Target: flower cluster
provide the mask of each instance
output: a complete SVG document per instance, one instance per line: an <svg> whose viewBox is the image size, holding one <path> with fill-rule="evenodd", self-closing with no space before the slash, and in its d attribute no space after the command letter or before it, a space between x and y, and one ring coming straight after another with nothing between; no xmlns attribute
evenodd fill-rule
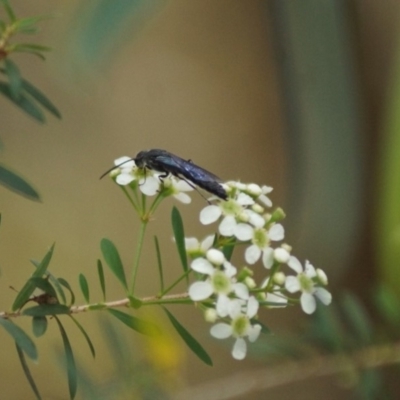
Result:
<svg viewBox="0 0 400 400"><path fill-rule="evenodd" d="M216 204L207 205L200 213L201 224L207 225L218 222L217 235L209 236L201 242L194 238L186 239L186 250L191 260L191 268L196 274L197 279L189 288L189 295L192 300L200 303L204 310L206 320L215 324L210 332L213 337L220 339L231 337L236 338L231 355L236 359L244 359L247 349L246 338L251 342L256 341L263 327L257 321L257 314L260 307L284 307L288 304L298 302L298 298L292 297L292 293L300 292L300 303L304 313L311 314L316 310L316 297L327 306L331 301L331 294L323 287L328 283L326 274L321 269L316 269L307 261L303 267L298 259L291 255L291 247L283 243L284 235L284 227L279 223L284 217L283 211L278 209L273 212L267 210L273 205L267 195L273 190L269 187L235 182L229 182L223 185L228 194L228 200L224 201L217 200ZM240 244L244 245L244 264L239 271L230 261L231 248ZM259 286L254 279L254 272L249 266L255 265L260 260L267 275ZM297 275L286 275L281 269L285 265Z"/></svg>
<svg viewBox="0 0 400 400"><path fill-rule="evenodd" d="M161 177L161 173L148 169L138 168L132 158L125 156L115 159L114 164L116 167L111 174L117 184L121 186L129 186L134 190L138 187L142 194L149 196L153 196L157 194L165 197L173 195L172 196L181 202L186 204L191 202L191 198L185 193L194 189L188 183L169 174L167 177Z"/></svg>

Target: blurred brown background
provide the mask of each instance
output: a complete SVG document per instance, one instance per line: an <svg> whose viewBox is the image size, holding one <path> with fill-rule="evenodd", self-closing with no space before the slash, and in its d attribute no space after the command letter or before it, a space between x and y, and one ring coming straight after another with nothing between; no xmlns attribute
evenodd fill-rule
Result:
<svg viewBox="0 0 400 400"><path fill-rule="evenodd" d="M284 78L304 75L308 65L301 64L302 48L291 51L299 38L299 10L282 7L276 2L253 0L175 0L147 3L125 20L121 32L114 31L87 39L95 8L102 2L52 1L39 0L32 2L17 0L11 2L20 16L56 14L55 18L43 22L39 41L54 48L44 63L27 55L16 55L15 59L28 79L39 86L60 109L63 115L62 122L49 117L47 125L41 126L1 97L3 161L30 180L41 193L43 203L31 202L4 189L1 193L1 309L8 309L14 294L7 286L20 287L32 270L28 259L41 259L50 245L57 242L50 270L57 276L62 276L77 285L79 272L83 271L91 284L92 299L101 298L97 286L96 259L100 257L99 240L107 236L116 243L126 263L131 260L137 229L135 217L121 193L107 178L99 182L98 177L121 155L133 156L142 149L163 148L191 160L224 178L264 183L274 187L272 198L275 205L282 205L289 213L286 224L288 242L294 245L294 252L313 261L332 277L332 286L362 287L373 275L373 256L370 246L371 213L366 211L376 201L370 197L376 183L376 146L380 136L397 36L400 3L395 0L332 2L332 9L316 10L326 16L333 10L333 19L346 35L339 40L340 52L320 48L332 56L331 64L339 53L347 56L338 62L349 78L350 102L358 110L352 139L357 158L346 152L351 146L342 140L321 147L330 154L335 146L345 159L333 160L329 172L338 181L327 185L338 190L333 194L323 186L309 183L324 179L324 152L305 146L327 131L311 110L316 97L303 97L301 82L296 87L296 96L290 93L293 81ZM206 367L191 354L185 353L178 370L177 386L184 388L264 365L261 360L232 361L229 347L211 339L199 313L176 306L175 314L206 347L214 359L214 368ZM64 376L53 350L62 347L54 325L50 323L51 339L39 339L40 364L31 368L45 398L66 399L67 389ZM95 312L81 317L97 348L98 357L92 362L85 344L73 325L66 325L78 357L97 377L106 377L111 367ZM0 330L2 346L1 381L1 399L33 398L7 334ZM262 393L253 392L249 398L308 399L323 395L324 399L353 398L331 379L303 383ZM170 276L179 271L176 253L170 244L170 201L160 209L152 233L157 230ZM158 286L154 252L150 240L139 276L140 295L153 295ZM303 317L298 309L264 314L268 325L278 332L289 328L291 320ZM198 212L205 202L196 195L193 204L180 208L187 220L187 233L198 236ZM341 199L349 208L341 221L342 203L327 204L320 193L330 193L328 197ZM114 299L121 295L118 284L110 279L107 298ZM332 110L334 120L329 122L334 129L345 120L343 115ZM133 348L140 347L138 334L125 332L132 341ZM346 171L353 181L349 182L349 191L339 185L346 180ZM87 55L90 48L99 49L104 39L104 51ZM317 136L300 135L315 130ZM21 326L29 329L28 321L21 321ZM339 82L331 81L332 92ZM317 216L320 206L326 215ZM358 165L345 164L354 159ZM338 226L329 225L330 217Z"/></svg>

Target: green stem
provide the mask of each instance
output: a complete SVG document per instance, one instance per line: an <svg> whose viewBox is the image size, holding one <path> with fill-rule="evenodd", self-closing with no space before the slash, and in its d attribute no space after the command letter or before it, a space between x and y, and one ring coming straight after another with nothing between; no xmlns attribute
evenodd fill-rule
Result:
<svg viewBox="0 0 400 400"><path fill-rule="evenodd" d="M131 203L137 213L139 214L139 210L137 205L130 195L128 191L125 186L120 186L124 193L128 199L130 203Z"/></svg>
<svg viewBox="0 0 400 400"><path fill-rule="evenodd" d="M158 296L158 297L162 297L175 287L175 286L189 275L192 271L190 268L189 270L182 275L166 289L161 292Z"/></svg>
<svg viewBox="0 0 400 400"><path fill-rule="evenodd" d="M131 283L131 288L130 295L134 296L134 291L137 274L141 255L143 246L145 233L148 222L147 218L146 220L142 220L139 232L139 235L136 250L136 254L132 270Z"/></svg>

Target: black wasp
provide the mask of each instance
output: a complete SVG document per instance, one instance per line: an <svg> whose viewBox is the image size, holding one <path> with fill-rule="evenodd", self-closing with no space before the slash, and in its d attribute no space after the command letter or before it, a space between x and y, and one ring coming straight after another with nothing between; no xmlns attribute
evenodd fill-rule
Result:
<svg viewBox="0 0 400 400"><path fill-rule="evenodd" d="M185 181L192 186L192 184L196 185L208 192L224 200L227 200L228 196L218 177L210 172L195 164L190 160L185 160L167 151L160 149L152 149L139 152L133 160L138 168L150 169L164 174L159 176L161 180L170 174ZM103 176L112 170L112 169L103 174ZM112 168L114 169L119 166Z"/></svg>

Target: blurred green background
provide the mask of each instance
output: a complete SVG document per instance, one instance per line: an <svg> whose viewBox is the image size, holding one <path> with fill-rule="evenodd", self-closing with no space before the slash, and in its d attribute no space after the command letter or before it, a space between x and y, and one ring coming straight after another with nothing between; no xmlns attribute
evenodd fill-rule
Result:
<svg viewBox="0 0 400 400"><path fill-rule="evenodd" d="M398 53L400 2L392 0L315 1L255 0L143 0L27 1L15 0L11 2L20 16L51 14L56 16L43 22L38 41L54 48L45 62L27 55L13 56L27 79L41 88L64 114L61 122L50 117L43 127L1 97L2 162L16 169L38 189L44 202L34 203L0 188L3 220L0 235L0 293L1 309L7 309L14 295L7 287L20 287L31 272L30 258L40 259L55 240L56 246L50 271L78 284L77 274L83 270L90 281L96 282L96 259L100 257L99 241L105 236L114 240L125 260L131 258L136 232L135 218L119 190L108 180L97 179L121 155L133 156L142 149L162 148L189 159L224 178L273 185L273 202L287 210L286 237L300 259L307 258L328 273L332 291L347 288L366 298L380 280L389 281L395 290L399 290L400 198L400 63ZM203 365L171 334L170 348L176 352L166 364L171 376L159 378L178 391L236 373L263 367L265 361L249 356L245 362L233 362L228 347L210 338L200 313L177 306L174 312L211 353L215 364L212 369ZM40 364L32 369L45 398L66 398L67 386L55 352L61 345L53 325L53 340L39 340ZM116 367L106 348L103 331L94 312L81 317L99 351L93 362L81 337L69 326L79 361L98 379L105 381ZM251 398L308 399L323 395L325 400L352 398L353 394L332 379L319 379L251 394ZM5 345L9 338L2 330L1 399L33 399L12 346ZM163 204L154 225L166 228L157 232L171 277L180 270L176 253L171 249L170 204ZM262 318L278 336L306 319L299 309L264 312ZM150 242L138 278L139 295L152 295L158 288L154 252ZM196 195L192 206L180 208L186 220L188 235L198 235L198 211L205 201ZM138 335L119 327L134 356L150 357ZM117 283L111 280L108 298L116 298L121 294ZM21 321L21 326L29 329L28 321Z"/></svg>

